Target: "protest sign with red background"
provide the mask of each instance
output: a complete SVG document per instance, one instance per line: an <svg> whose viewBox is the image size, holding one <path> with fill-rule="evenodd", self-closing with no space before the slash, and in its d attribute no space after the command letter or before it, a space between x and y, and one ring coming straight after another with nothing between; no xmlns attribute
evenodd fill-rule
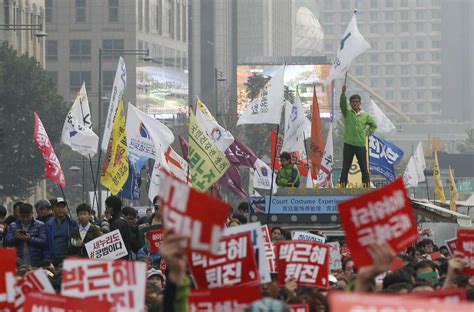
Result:
<svg viewBox="0 0 474 312"><path fill-rule="evenodd" d="M464 253L464 257L465 267L463 273L469 275L474 275L474 229L470 228L460 228L457 232L457 250Z"/></svg>
<svg viewBox="0 0 474 312"><path fill-rule="evenodd" d="M219 250L217 255L213 255L207 252L188 250L187 253L188 261L195 283L198 288L212 288L235 285L258 284L260 281L251 239L249 232L244 232L233 235L225 236L221 238Z"/></svg>
<svg viewBox="0 0 474 312"><path fill-rule="evenodd" d="M437 302L428 302L425 300L420 300L417 298L410 299L411 295L396 295L355 293L341 292L331 292L329 295L329 301L330 311L343 312L366 311L391 311L422 312L441 312L452 311L463 312L474 311L474 304L470 303L457 303L457 304Z"/></svg>
<svg viewBox="0 0 474 312"><path fill-rule="evenodd" d="M445 243L451 255L454 255L454 253L457 249L457 239L456 237L445 241Z"/></svg>
<svg viewBox="0 0 474 312"><path fill-rule="evenodd" d="M309 312L309 306L306 304L290 304L292 305L288 305L290 312Z"/></svg>
<svg viewBox="0 0 474 312"><path fill-rule="evenodd" d="M65 296L57 294L51 294L32 292L27 295L24 306L24 312L41 311L56 311L79 312L102 311L111 311L111 303L100 301L94 298L88 298L84 299Z"/></svg>
<svg viewBox="0 0 474 312"><path fill-rule="evenodd" d="M15 290L16 280L15 276L16 270L16 249L12 248L0 248L0 257L1 261L0 270L0 309L4 309L8 311L7 309L14 311L15 307Z"/></svg>
<svg viewBox="0 0 474 312"><path fill-rule="evenodd" d="M219 242L222 234L229 209L228 204L191 188L162 169L161 176L162 176L160 190L160 203L163 210L163 214L164 224L166 228L174 229L176 233L188 238L186 244L190 249L198 251L209 251L214 254L218 252Z"/></svg>
<svg viewBox="0 0 474 312"><path fill-rule="evenodd" d="M269 228L268 230L268 225L265 225L261 226L261 231L263 238L265 250L265 255L267 259L270 272L276 272L275 255L275 253L272 241L270 237Z"/></svg>
<svg viewBox="0 0 474 312"><path fill-rule="evenodd" d="M276 251L276 261L278 276L278 282L282 287L290 277L296 278L296 283L305 286L313 286L323 288L329 288L329 282L328 278L329 274L329 266L330 246L326 244L322 244L314 241L281 241L274 244Z"/></svg>
<svg viewBox="0 0 474 312"><path fill-rule="evenodd" d="M164 238L164 228L160 228L158 229L151 229L148 233L148 238L150 245L150 251L151 253L155 253L159 252L159 247L162 243Z"/></svg>
<svg viewBox="0 0 474 312"><path fill-rule="evenodd" d="M368 246L375 244L389 243L396 253L397 252L417 241L418 233L409 198L408 198L402 178L398 178L393 182L383 187L344 202L338 203L339 216L346 235L347 242L351 252L354 263L358 267L372 264L372 259L368 252Z"/></svg>
<svg viewBox="0 0 474 312"><path fill-rule="evenodd" d="M21 311L22 308L25 302L26 296L30 293L35 293L37 292L47 294L54 294L55 291L44 269L38 269L27 273L24 278L17 282L16 287L15 307L16 311Z"/></svg>
<svg viewBox="0 0 474 312"><path fill-rule="evenodd" d="M232 311L237 312L242 311L251 303L262 298L261 297L260 286L258 285L248 285L233 287L227 287L201 290L201 289L192 291L188 298L189 307L190 312L211 311Z"/></svg>
<svg viewBox="0 0 474 312"><path fill-rule="evenodd" d="M130 311L143 311L145 302L146 276L146 263L137 261L129 261L117 260L113 261L69 258L64 261L63 268L61 291L62 295L70 296L80 298L87 298L91 297L112 303L115 308Z"/></svg>
<svg viewBox="0 0 474 312"><path fill-rule="evenodd" d="M291 152L291 163L295 164L301 176L307 177L308 175L309 166L307 160L302 157L299 152ZM278 157L282 152L283 136L281 133L278 138L277 147L277 157L274 164L272 163L274 170L278 170L282 167ZM271 130L271 155L275 155L275 149L276 131ZM272 161L273 163L273 156Z"/></svg>
<svg viewBox="0 0 474 312"><path fill-rule="evenodd" d="M429 298L435 301L440 301L448 303L455 303L467 300L466 299L466 289L457 287L458 288L451 288L428 292L416 292L409 295L410 297L419 298Z"/></svg>

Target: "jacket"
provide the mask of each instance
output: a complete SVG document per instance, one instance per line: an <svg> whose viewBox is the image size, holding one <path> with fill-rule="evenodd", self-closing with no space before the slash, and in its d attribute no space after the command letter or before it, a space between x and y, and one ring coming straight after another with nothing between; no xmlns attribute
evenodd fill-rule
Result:
<svg viewBox="0 0 474 312"><path fill-rule="evenodd" d="M299 172L295 164L290 164L288 168L281 167L278 172L276 179L276 184L281 187L299 187L301 177Z"/></svg>
<svg viewBox="0 0 474 312"><path fill-rule="evenodd" d="M26 241L27 245L28 245L32 263L32 266L37 267L41 266L41 262L44 258L43 255L43 251L47 245L46 236L46 228L44 223L33 218L30 226L27 232L31 237L30 241ZM8 226L8 229L5 242L5 246L15 247L17 251L17 256L23 260L23 245L25 242L15 237L16 231L22 229L22 226L20 220L17 221L13 222Z"/></svg>
<svg viewBox="0 0 474 312"><path fill-rule="evenodd" d="M110 225L110 230L111 232L117 229L118 229L121 235L128 252L128 255L131 255L131 232L130 227L126 218L120 213L117 214L114 214L109 221ZM126 256L121 259L125 259L125 260L129 258L129 256Z"/></svg>
<svg viewBox="0 0 474 312"><path fill-rule="evenodd" d="M102 234L101 230L96 225L90 224L90 226L83 240L83 244L81 247L75 246L75 245L71 243L69 247L68 255L84 257L88 257L87 250L86 252L85 244L101 236ZM80 231L79 225L78 227L74 228L71 234L70 241L76 240L81 240Z"/></svg>
<svg viewBox="0 0 474 312"><path fill-rule="evenodd" d="M49 219L47 223L46 224L46 238L48 246L48 247L45 252L45 258L53 260L55 259L54 250L54 237L57 223L56 222L56 218L54 217L50 219ZM62 222L67 222L68 226L68 246L70 246L70 240L71 234L73 230L77 225L75 221L69 218L69 216L65 216L65 220Z"/></svg>
<svg viewBox="0 0 474 312"><path fill-rule="evenodd" d="M343 92L340 97L340 107L345 123L344 138L344 142L351 145L361 147L366 147L366 137L371 134L376 130L377 126L374 120L370 114L361 110L359 113L354 112L353 110L348 108L347 100L346 96Z"/></svg>

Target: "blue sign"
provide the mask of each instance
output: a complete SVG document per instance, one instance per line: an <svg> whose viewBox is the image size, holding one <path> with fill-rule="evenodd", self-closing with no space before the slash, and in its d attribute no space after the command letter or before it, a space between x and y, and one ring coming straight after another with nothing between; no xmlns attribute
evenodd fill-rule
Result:
<svg viewBox="0 0 474 312"><path fill-rule="evenodd" d="M121 196L127 199L132 200L138 200L140 199L140 195L141 177L140 170L135 169L129 160L129 174L128 178L126 182L119 193L119 196Z"/></svg>
<svg viewBox="0 0 474 312"><path fill-rule="evenodd" d="M338 214L337 203L347 200L354 196L343 195L323 196L306 196L272 196L271 201L271 214ZM270 196L266 195L265 197L249 197L249 205L253 213L268 213L269 210Z"/></svg>
<svg viewBox="0 0 474 312"><path fill-rule="evenodd" d="M392 143L375 136L371 135L369 138L369 162L370 172L374 174L379 174L389 181L393 181L395 178L395 172L394 165L402 159L403 155L403 151L399 147Z"/></svg>

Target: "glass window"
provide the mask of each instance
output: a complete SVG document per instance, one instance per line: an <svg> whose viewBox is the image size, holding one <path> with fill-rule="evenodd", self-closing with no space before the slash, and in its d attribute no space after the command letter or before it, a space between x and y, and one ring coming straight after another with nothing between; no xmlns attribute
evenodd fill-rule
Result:
<svg viewBox="0 0 474 312"><path fill-rule="evenodd" d="M408 103L402 103L401 106L402 111L405 112L409 112L409 107Z"/></svg>
<svg viewBox="0 0 474 312"><path fill-rule="evenodd" d="M416 74L425 74L425 66L423 65L416 65Z"/></svg>
<svg viewBox="0 0 474 312"><path fill-rule="evenodd" d="M351 17L350 13L344 12L345 13L341 13L341 20L344 21L348 21L352 18ZM359 20L359 15L358 18Z"/></svg>
<svg viewBox="0 0 474 312"><path fill-rule="evenodd" d="M424 41L422 40L417 40L416 43L416 48L419 49L423 49L424 47Z"/></svg>
<svg viewBox="0 0 474 312"><path fill-rule="evenodd" d="M371 0L371 8L377 8L378 6L378 0ZM330 0L332 1L334 0Z"/></svg>
<svg viewBox="0 0 474 312"><path fill-rule="evenodd" d="M168 4L169 12L168 10L169 32L170 38L174 39L175 37L175 0L168 0Z"/></svg>
<svg viewBox="0 0 474 312"><path fill-rule="evenodd" d="M58 57L58 47L57 40L47 40L46 43L46 59L49 61L57 61Z"/></svg>
<svg viewBox="0 0 474 312"><path fill-rule="evenodd" d="M432 17L433 19L437 19L441 18L441 15L440 10L436 9L435 9L433 10L432 11Z"/></svg>
<svg viewBox="0 0 474 312"><path fill-rule="evenodd" d="M184 2L183 1L182 16L181 21L183 25L182 26L182 41L186 42L187 38L187 17L186 15L187 9ZM186 67L187 69L187 66Z"/></svg>
<svg viewBox="0 0 474 312"><path fill-rule="evenodd" d="M371 80L370 78L370 83L371 87L375 88L379 87L379 79L377 78L372 78Z"/></svg>
<svg viewBox="0 0 474 312"><path fill-rule="evenodd" d="M181 7L178 3L176 6L176 18L177 16L176 25L176 39L179 40L181 39L181 24L180 20L181 16L181 12L180 9Z"/></svg>
<svg viewBox="0 0 474 312"><path fill-rule="evenodd" d="M393 49L393 42L389 41L387 42L386 43L386 49L390 50Z"/></svg>
<svg viewBox="0 0 474 312"><path fill-rule="evenodd" d="M378 66L371 66L370 69L371 75L377 75L379 71L378 68Z"/></svg>
<svg viewBox="0 0 474 312"><path fill-rule="evenodd" d="M86 0L77 0L75 1L76 13L76 20L75 18L76 23L85 23L86 21Z"/></svg>
<svg viewBox="0 0 474 312"><path fill-rule="evenodd" d="M115 71L103 71L102 76L102 92L105 94L103 95L110 98L110 96L113 86L115 75Z"/></svg>
<svg viewBox="0 0 474 312"><path fill-rule="evenodd" d="M405 79L400 79L400 83L401 87L409 87L410 79L408 78L403 78ZM405 92L404 90L403 92ZM408 96L407 97L408 99Z"/></svg>
<svg viewBox="0 0 474 312"><path fill-rule="evenodd" d="M419 52L417 53L416 54L416 60L419 61L423 61L424 59L424 52Z"/></svg>
<svg viewBox="0 0 474 312"><path fill-rule="evenodd" d="M401 49L408 49L409 47L409 41L407 40L402 40L401 43Z"/></svg>
<svg viewBox="0 0 474 312"><path fill-rule="evenodd" d="M385 66L385 73L388 75L393 75L394 73L394 66L392 65L388 65L390 66Z"/></svg>
<svg viewBox="0 0 474 312"><path fill-rule="evenodd" d="M385 7L388 8L392 8L393 6L393 0L386 0L385 3Z"/></svg>
<svg viewBox="0 0 474 312"><path fill-rule="evenodd" d="M432 78L432 86L441 86L441 79L439 78Z"/></svg>
<svg viewBox="0 0 474 312"><path fill-rule="evenodd" d="M358 77L359 76L363 75L363 67L361 66L356 66L355 69L355 73Z"/></svg>
<svg viewBox="0 0 474 312"><path fill-rule="evenodd" d="M409 65L402 65L401 67L400 65L400 70L402 75L409 75Z"/></svg>
<svg viewBox="0 0 474 312"><path fill-rule="evenodd" d="M424 12L422 11L416 11L416 19L419 20L423 20L424 18Z"/></svg>
<svg viewBox="0 0 474 312"><path fill-rule="evenodd" d="M70 40L70 61L85 60L90 60L91 58L91 41L89 40Z"/></svg>
<svg viewBox="0 0 474 312"><path fill-rule="evenodd" d="M432 43L432 48L440 48L441 44L440 46L440 40L433 40Z"/></svg>
<svg viewBox="0 0 474 312"><path fill-rule="evenodd" d="M439 23L433 23L432 26L432 31L437 32L441 31L441 24Z"/></svg>
<svg viewBox="0 0 474 312"><path fill-rule="evenodd" d="M46 0L45 3L45 20L47 23L51 23L53 20L52 13L53 15L53 0Z"/></svg>
<svg viewBox="0 0 474 312"><path fill-rule="evenodd" d="M386 87L390 87L390 88L394 86L394 80L393 78L389 78L385 80L385 85Z"/></svg>
<svg viewBox="0 0 474 312"><path fill-rule="evenodd" d="M385 97L390 100L392 100L394 97L394 92L392 91L386 91L385 93Z"/></svg>
<svg viewBox="0 0 474 312"><path fill-rule="evenodd" d="M409 61L409 53L401 53L400 56L400 62L403 62L404 63Z"/></svg>
<svg viewBox="0 0 474 312"><path fill-rule="evenodd" d="M424 99L424 90L416 90L416 95L417 99Z"/></svg>
<svg viewBox="0 0 474 312"><path fill-rule="evenodd" d="M386 32L393 32L393 25L391 22L390 24L386 24L385 26L386 30Z"/></svg>
<svg viewBox="0 0 474 312"><path fill-rule="evenodd" d="M408 100L409 98L409 92L408 90L405 90L401 91L401 99L404 100ZM409 81L407 78L405 81ZM404 111L406 111L405 109Z"/></svg>
<svg viewBox="0 0 474 312"><path fill-rule="evenodd" d="M424 23L416 23L416 32L424 32Z"/></svg>
<svg viewBox="0 0 474 312"><path fill-rule="evenodd" d="M423 87L425 85L424 78L416 78L416 86L419 87Z"/></svg>
<svg viewBox="0 0 474 312"><path fill-rule="evenodd" d="M107 39L103 40L102 48L105 50L123 50L124 48L124 40L120 39ZM117 54L111 55L104 54L103 57L104 60L112 60L117 61L119 58L118 52Z"/></svg>
<svg viewBox="0 0 474 312"><path fill-rule="evenodd" d="M421 113L425 111L425 103L418 103L417 102L416 107L417 112Z"/></svg>
<svg viewBox="0 0 474 312"><path fill-rule="evenodd" d="M392 53L388 53L385 58L386 60L386 62L390 63L394 62L394 54Z"/></svg>
<svg viewBox="0 0 474 312"><path fill-rule="evenodd" d="M378 18L378 12L374 11L375 12L370 12L370 17L371 21L376 21Z"/></svg>
<svg viewBox="0 0 474 312"><path fill-rule="evenodd" d="M156 13L155 17L156 19L156 23L157 31L160 36L163 34L163 12L162 1L160 0L161 1L157 1L156 8Z"/></svg>
<svg viewBox="0 0 474 312"><path fill-rule="evenodd" d="M328 34L334 34L334 27L329 25L326 25L325 28L325 32Z"/></svg>
<svg viewBox="0 0 474 312"><path fill-rule="evenodd" d="M433 75L434 74L440 74L441 72L441 67L438 65L432 65L431 67Z"/></svg>
<svg viewBox="0 0 474 312"><path fill-rule="evenodd" d="M370 42L371 48L371 50L377 50L378 48L378 42L376 41L372 41L374 42Z"/></svg>
<svg viewBox="0 0 474 312"><path fill-rule="evenodd" d="M83 82L85 82L86 88L90 90L91 86L91 72L89 71L71 71L70 74L70 92L77 93L80 89L82 85Z"/></svg>
<svg viewBox="0 0 474 312"><path fill-rule="evenodd" d="M378 53L371 53L370 56L370 61L373 62L378 62L379 58L379 57Z"/></svg>
<svg viewBox="0 0 474 312"><path fill-rule="evenodd" d="M423 7L424 3L424 1L422 0L416 0L416 6L419 7Z"/></svg>
<svg viewBox="0 0 474 312"><path fill-rule="evenodd" d="M394 18L393 12L391 11L387 11L389 12L385 12L385 20L388 21L392 21Z"/></svg>
<svg viewBox="0 0 474 312"><path fill-rule="evenodd" d="M432 90L432 99L441 99L441 91L439 90Z"/></svg>
<svg viewBox="0 0 474 312"><path fill-rule="evenodd" d="M404 23L400 24L400 31L403 32L408 32L409 30L409 24L407 23Z"/></svg>
<svg viewBox="0 0 474 312"><path fill-rule="evenodd" d="M332 0L325 0L324 5L325 9L333 9L334 7L334 1Z"/></svg>
<svg viewBox="0 0 474 312"><path fill-rule="evenodd" d="M378 28L377 26L379 25L371 25L370 28L370 32L372 33L376 33L378 32Z"/></svg>
<svg viewBox="0 0 474 312"><path fill-rule="evenodd" d="M408 7L408 0L401 0L400 5L400 7Z"/></svg>
<svg viewBox="0 0 474 312"><path fill-rule="evenodd" d="M400 20L408 20L409 18L409 11L401 11L400 14Z"/></svg>
<svg viewBox="0 0 474 312"><path fill-rule="evenodd" d="M118 23L119 21L119 0L108 0L108 19L109 23Z"/></svg>

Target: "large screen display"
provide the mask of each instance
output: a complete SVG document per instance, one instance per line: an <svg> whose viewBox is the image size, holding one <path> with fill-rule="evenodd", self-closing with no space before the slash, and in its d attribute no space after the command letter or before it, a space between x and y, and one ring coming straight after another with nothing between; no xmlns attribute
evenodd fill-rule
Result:
<svg viewBox="0 0 474 312"><path fill-rule="evenodd" d="M310 115L313 96L313 86L315 86L317 95L321 118L328 119L333 119L334 113L333 84L325 85L324 81L328 75L331 65L329 64L320 64L316 65L285 65L285 72L284 83L294 95L297 89L300 96L303 107L308 115ZM281 65L239 65L237 69L237 110L240 115L243 112L250 101L248 94L248 88L249 82L256 81L263 77L272 77Z"/></svg>

